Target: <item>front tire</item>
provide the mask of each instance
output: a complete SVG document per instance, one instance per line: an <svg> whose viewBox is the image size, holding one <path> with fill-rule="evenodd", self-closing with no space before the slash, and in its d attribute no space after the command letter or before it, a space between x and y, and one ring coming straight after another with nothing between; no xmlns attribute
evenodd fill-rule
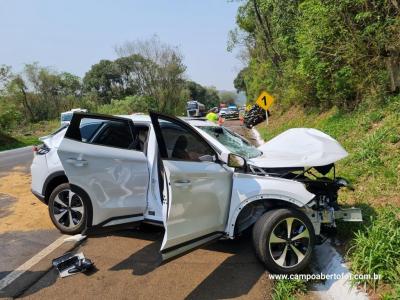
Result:
<svg viewBox="0 0 400 300"><path fill-rule="evenodd" d="M63 183L56 187L51 194L49 198L48 207L50 217L53 223L62 233L71 235L80 233L85 229L88 210L85 200L85 198L71 190L69 183Z"/></svg>
<svg viewBox="0 0 400 300"><path fill-rule="evenodd" d="M258 257L265 265L268 271L272 273L286 274L297 273L303 270L309 264L311 257L315 239L315 235L313 226L308 217L301 212L293 209L277 209L266 212L256 223L253 229L253 241L256 253Z"/></svg>

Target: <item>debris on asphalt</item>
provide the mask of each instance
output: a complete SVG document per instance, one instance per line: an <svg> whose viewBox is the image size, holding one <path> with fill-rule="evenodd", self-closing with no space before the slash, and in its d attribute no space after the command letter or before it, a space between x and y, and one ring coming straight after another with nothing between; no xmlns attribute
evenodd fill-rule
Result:
<svg viewBox="0 0 400 300"><path fill-rule="evenodd" d="M52 261L52 265L57 269L61 278L69 276L78 273L87 271L93 268L93 262L89 259L85 258L82 252L75 254L71 253L67 253L62 256L57 258Z"/></svg>

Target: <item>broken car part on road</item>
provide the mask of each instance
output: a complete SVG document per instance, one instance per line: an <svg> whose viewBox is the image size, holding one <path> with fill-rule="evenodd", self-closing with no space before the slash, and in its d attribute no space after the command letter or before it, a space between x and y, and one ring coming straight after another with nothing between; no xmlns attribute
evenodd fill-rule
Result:
<svg viewBox="0 0 400 300"><path fill-rule="evenodd" d="M58 270L60 277L65 277L81 272L85 272L92 269L94 265L90 259L85 258L83 253L82 252L75 254L71 253L67 253L57 258L52 261L52 265Z"/></svg>

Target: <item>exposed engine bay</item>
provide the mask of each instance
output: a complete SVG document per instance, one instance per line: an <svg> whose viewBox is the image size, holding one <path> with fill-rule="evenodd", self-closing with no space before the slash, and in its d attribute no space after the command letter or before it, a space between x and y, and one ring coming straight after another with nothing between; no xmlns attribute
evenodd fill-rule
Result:
<svg viewBox="0 0 400 300"><path fill-rule="evenodd" d="M303 212L310 218L315 228L316 234L320 233L322 223L325 227L336 228L336 219L341 219L345 221L354 221L358 222L362 221L362 217L360 209L354 208L342 209L338 203L338 193L341 188L346 188L354 190L351 184L345 179L340 177L336 177L336 171L334 163L328 165L306 168L297 167L289 168L263 168L252 165L248 165L248 172L252 173L259 176L267 176L278 177L298 181L304 184L308 191L316 195L314 199L303 208ZM327 176L330 172L331 176Z"/></svg>

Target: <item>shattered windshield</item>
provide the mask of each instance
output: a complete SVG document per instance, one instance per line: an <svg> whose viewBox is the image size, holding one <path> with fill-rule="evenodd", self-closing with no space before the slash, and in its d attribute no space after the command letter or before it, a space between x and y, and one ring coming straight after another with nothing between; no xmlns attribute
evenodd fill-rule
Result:
<svg viewBox="0 0 400 300"><path fill-rule="evenodd" d="M197 126L213 137L217 140L233 153L241 156L247 158L254 158L262 155L262 152L238 135L229 130L224 127L216 126Z"/></svg>

